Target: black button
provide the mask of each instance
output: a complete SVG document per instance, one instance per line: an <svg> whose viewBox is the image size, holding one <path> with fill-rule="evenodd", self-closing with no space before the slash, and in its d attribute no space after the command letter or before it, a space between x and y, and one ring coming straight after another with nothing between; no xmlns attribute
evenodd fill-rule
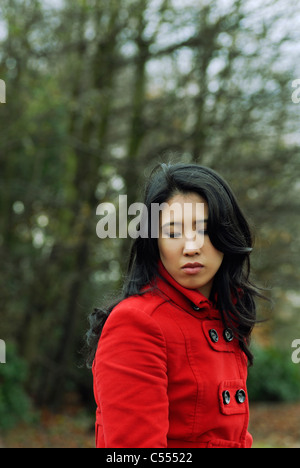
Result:
<svg viewBox="0 0 300 468"><path fill-rule="evenodd" d="M200 307L199 307L194 304L192 306L193 310L198 312L199 310L200 312Z"/></svg>
<svg viewBox="0 0 300 468"><path fill-rule="evenodd" d="M224 390L226 391L223 391L222 395L223 399L223 403L226 405L229 405L230 403L231 398L230 396L230 392L228 390Z"/></svg>
<svg viewBox="0 0 300 468"><path fill-rule="evenodd" d="M219 341L219 337L217 331L214 329L210 329L209 331L209 335L210 337L212 342L217 343Z"/></svg>
<svg viewBox="0 0 300 468"><path fill-rule="evenodd" d="M234 338L234 336L233 331L229 328L228 328L224 330L223 334L224 338L227 342L231 342Z"/></svg>
<svg viewBox="0 0 300 468"><path fill-rule="evenodd" d="M236 401L241 404L245 403L246 399L246 394L244 390L242 389L241 389L237 391L235 397L236 397Z"/></svg>

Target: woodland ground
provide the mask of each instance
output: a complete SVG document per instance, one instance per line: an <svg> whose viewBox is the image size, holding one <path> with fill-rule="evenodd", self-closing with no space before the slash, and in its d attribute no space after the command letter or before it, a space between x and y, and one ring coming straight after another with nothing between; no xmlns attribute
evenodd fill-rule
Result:
<svg viewBox="0 0 300 468"><path fill-rule="evenodd" d="M0 447L7 448L94 448L94 443L93 416L89 415L83 409L76 407L69 407L64 414L55 414L46 409L40 412L40 416L36 423L26 424L21 424L4 434L0 435ZM252 404L251 409L251 414L250 431L253 435L255 448L300 448L300 402L296 403L272 404L269 403L257 404Z"/></svg>

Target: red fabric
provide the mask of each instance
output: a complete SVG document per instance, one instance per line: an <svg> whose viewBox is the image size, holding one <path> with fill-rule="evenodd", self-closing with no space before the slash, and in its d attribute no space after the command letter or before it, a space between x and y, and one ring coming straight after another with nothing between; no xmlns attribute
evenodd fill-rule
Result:
<svg viewBox="0 0 300 468"><path fill-rule="evenodd" d="M130 297L117 305L110 315L103 329L93 367L95 400L97 404L96 423L96 447L101 448L177 448L192 447L249 448L252 444L252 437L247 431L249 416L249 408L246 388L247 360L236 339L228 343L223 336L224 329L219 312L213 309L212 305L200 292L183 288L171 277L160 263L160 273L166 280L157 279L158 290L148 292L143 296ZM236 398L236 392L241 389L246 391L246 401L240 404ZM217 343L213 343L209 333L211 329L217 330L219 339ZM230 391L230 403L225 405L223 391ZM200 311L195 311L193 306L199 307Z"/></svg>

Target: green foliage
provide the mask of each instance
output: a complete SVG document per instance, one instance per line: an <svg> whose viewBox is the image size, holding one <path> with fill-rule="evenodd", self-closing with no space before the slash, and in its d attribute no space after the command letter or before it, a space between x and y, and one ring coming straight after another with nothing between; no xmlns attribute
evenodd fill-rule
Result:
<svg viewBox="0 0 300 468"><path fill-rule="evenodd" d="M32 420L31 403L25 391L24 386L27 376L27 364L18 356L14 347L8 345L7 352L7 364L0 364L0 429L8 429L12 427L17 423L21 421L28 421Z"/></svg>
<svg viewBox="0 0 300 468"><path fill-rule="evenodd" d="M249 370L248 385L249 401L265 401L282 402L295 401L300 399L300 366L292 363L291 357L291 353L273 348L261 348L255 345L254 353L255 357L254 366Z"/></svg>

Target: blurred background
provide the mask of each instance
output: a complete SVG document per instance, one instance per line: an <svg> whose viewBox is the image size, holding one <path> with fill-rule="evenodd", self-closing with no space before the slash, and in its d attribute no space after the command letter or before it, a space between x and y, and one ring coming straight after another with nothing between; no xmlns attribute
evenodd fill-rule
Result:
<svg viewBox="0 0 300 468"><path fill-rule="evenodd" d="M91 371L82 366L81 350L88 325L87 317L93 308L107 302L121 287L131 239L98 239L96 208L102 202L118 203L119 194L128 194L128 205L140 200L146 177L158 162L196 162L216 169L232 186L255 233L256 243L252 259L254 279L266 289L274 305L259 304L259 316L269 320L257 326L253 341L256 363L250 371L251 427L256 446L300 447L300 365L292 362L292 341L300 338L300 257L299 215L300 183L300 103L296 103L293 82L300 78L300 14L298 0L0 0L0 78L6 82L6 104L0 104L0 338L6 342L6 364L0 364L0 447L94 447L94 405Z"/></svg>

